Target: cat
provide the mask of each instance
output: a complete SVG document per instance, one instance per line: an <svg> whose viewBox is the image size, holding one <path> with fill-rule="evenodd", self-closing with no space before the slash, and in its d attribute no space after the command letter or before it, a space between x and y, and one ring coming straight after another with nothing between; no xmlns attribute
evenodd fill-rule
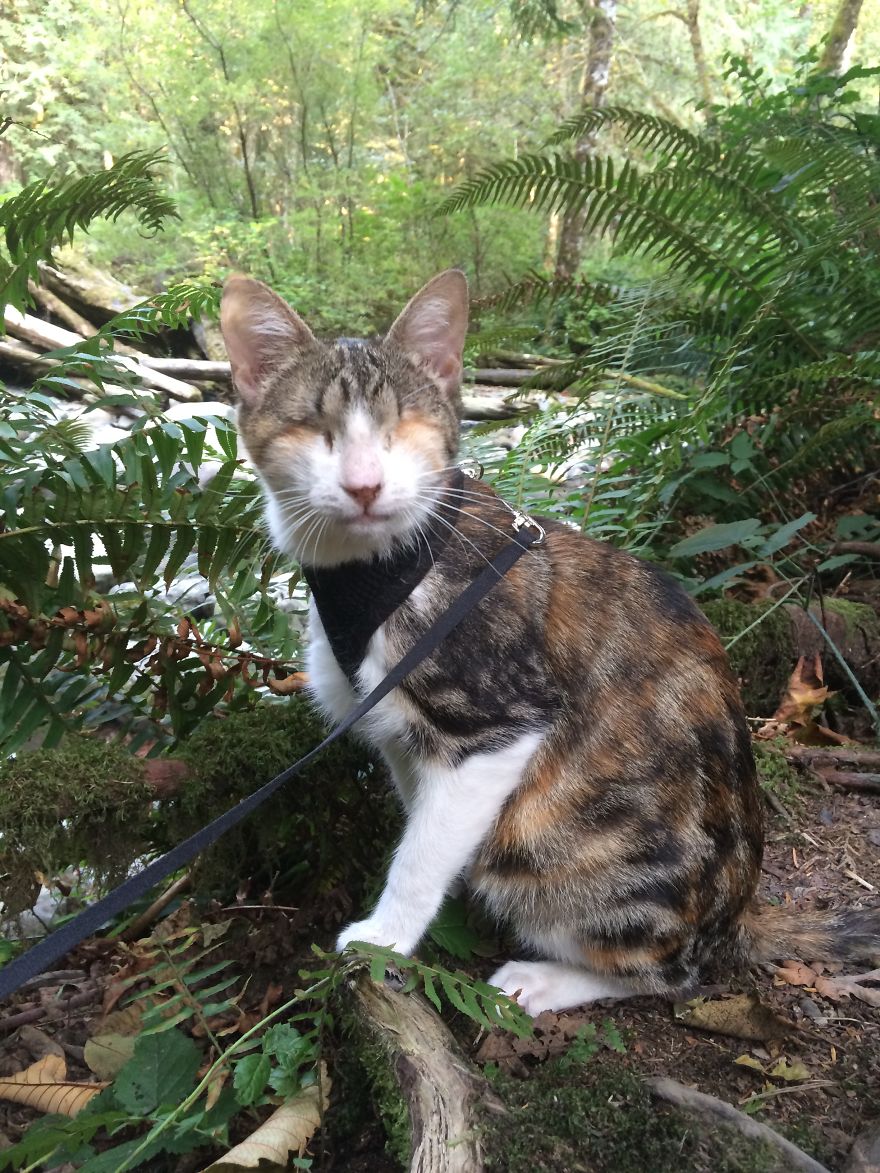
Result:
<svg viewBox="0 0 880 1173"><path fill-rule="evenodd" d="M678 997L715 972L755 960L793 956L868 955L880 947L880 916L865 912L808 914L754 903L763 847L762 803L739 691L718 637L683 589L662 570L557 521L540 520L547 537L528 551L434 653L360 722L359 733L382 753L405 810L405 829L374 912L340 932L337 948L359 941L414 952L446 894L462 877L537 959L508 962L490 980L533 1015L597 1000L646 993ZM511 510L487 485L465 478L456 467L463 348L468 318L468 288L462 272L448 269L412 297L383 339L319 342L304 321L265 285L239 274L228 279L220 319L239 399L239 431L265 489L268 524L276 546L300 560L312 590L307 668L313 697L331 720L344 717L513 536Z"/></svg>

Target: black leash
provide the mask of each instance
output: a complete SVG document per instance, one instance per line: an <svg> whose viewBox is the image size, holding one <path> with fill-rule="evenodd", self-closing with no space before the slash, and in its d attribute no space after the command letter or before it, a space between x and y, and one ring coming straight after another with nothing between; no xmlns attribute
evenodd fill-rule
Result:
<svg viewBox="0 0 880 1173"><path fill-rule="evenodd" d="M531 532L526 532L514 521L516 532L510 544L504 547L393 668L373 691L350 712L317 747L246 798L117 887L106 896L75 916L20 957L6 964L0 971L0 999L7 998L24 983L44 971L151 889L157 883L185 865L258 807L329 745L347 731L391 691L436 648L532 545L542 540L544 532L536 524ZM525 524L535 524L524 518Z"/></svg>

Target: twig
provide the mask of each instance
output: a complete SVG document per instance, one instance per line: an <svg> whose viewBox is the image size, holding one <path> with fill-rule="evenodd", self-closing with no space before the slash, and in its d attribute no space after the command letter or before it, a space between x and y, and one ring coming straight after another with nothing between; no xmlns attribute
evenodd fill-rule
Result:
<svg viewBox="0 0 880 1173"><path fill-rule="evenodd" d="M785 1154L791 1169L803 1170L807 1173L830 1173L826 1166L820 1164L769 1126L751 1118L730 1104L716 1097L691 1089L672 1079L662 1077L645 1080L655 1095L679 1107L693 1110L703 1115L711 1116L732 1126L749 1139L765 1142Z"/></svg>
<svg viewBox="0 0 880 1173"><path fill-rule="evenodd" d="M98 999L98 989L95 987L74 995L62 1002L51 1002L24 1010L0 1020L0 1033L10 1032L23 1025L38 1021L44 1017L81 1008Z"/></svg>
<svg viewBox="0 0 880 1173"><path fill-rule="evenodd" d="M853 871L849 869L844 869L843 874L849 878L856 882L869 891L873 893L877 890L875 886L862 878Z"/></svg>
<svg viewBox="0 0 880 1173"><path fill-rule="evenodd" d="M140 935L179 894L189 886L191 879L191 874L189 870L176 880L142 913L120 934L120 939L128 941L137 940Z"/></svg>

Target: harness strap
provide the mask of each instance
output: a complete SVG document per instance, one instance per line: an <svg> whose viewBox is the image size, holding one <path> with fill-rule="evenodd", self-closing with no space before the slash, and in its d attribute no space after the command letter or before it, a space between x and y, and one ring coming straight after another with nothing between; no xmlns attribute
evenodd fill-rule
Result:
<svg viewBox="0 0 880 1173"><path fill-rule="evenodd" d="M517 532L509 545L503 548L389 672L379 685L342 720L321 743L276 777L115 888L109 894L78 914L0 970L0 999L7 998L24 983L42 972L145 894L156 884L185 865L258 807L327 747L346 732L392 690L437 647L533 544L541 540L542 532L536 528L534 532Z"/></svg>

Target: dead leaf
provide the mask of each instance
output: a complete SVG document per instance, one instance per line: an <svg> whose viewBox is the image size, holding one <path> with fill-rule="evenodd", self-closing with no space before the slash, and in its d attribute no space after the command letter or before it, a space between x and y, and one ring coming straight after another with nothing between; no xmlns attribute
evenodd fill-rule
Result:
<svg viewBox="0 0 880 1173"><path fill-rule="evenodd" d="M279 695L288 695L300 692L307 686L308 678L304 672L295 672L279 679L267 675L265 681L271 691Z"/></svg>
<svg viewBox="0 0 880 1173"><path fill-rule="evenodd" d="M83 1052L84 1061L91 1071L101 1080L112 1081L133 1055L135 1044L135 1036L118 1033L102 1033L86 1041Z"/></svg>
<svg viewBox="0 0 880 1173"><path fill-rule="evenodd" d="M863 974L852 975L820 976L814 981L817 994L836 1002L843 997L852 996L874 1007L880 1007L880 988L873 988L863 983L870 982L880 982L880 968Z"/></svg>
<svg viewBox="0 0 880 1173"><path fill-rule="evenodd" d="M743 994L724 999L708 1000L700 998L675 1006L675 1019L689 1027L749 1040L768 1041L787 1037L796 1030L795 1025L780 1016L762 1003L755 994Z"/></svg>
<svg viewBox="0 0 880 1173"><path fill-rule="evenodd" d="M781 1057L773 1067L765 1073L770 1077L784 1080L786 1082L798 1082L810 1079L811 1074L805 1065L799 1060L788 1061Z"/></svg>
<svg viewBox="0 0 880 1173"><path fill-rule="evenodd" d="M801 655L789 680L786 691L777 710L755 735L762 738L783 736L802 743L815 744L837 743L841 737L816 722L816 714L833 693L825 686L821 658L817 652L811 659Z"/></svg>
<svg viewBox="0 0 880 1173"><path fill-rule="evenodd" d="M777 968L775 976L791 985L802 987L814 987L818 974L809 966L799 961L787 961L785 965Z"/></svg>
<svg viewBox="0 0 880 1173"><path fill-rule="evenodd" d="M43 1113L75 1116L107 1085L103 1083L81 1083L66 1081L66 1062L63 1057L50 1053L20 1073L0 1079L0 1098L25 1105Z"/></svg>
<svg viewBox="0 0 880 1173"><path fill-rule="evenodd" d="M748 1067L764 1075L764 1065L756 1058L748 1054L739 1055L734 1061L735 1065Z"/></svg>
<svg viewBox="0 0 880 1173"><path fill-rule="evenodd" d="M804 726L812 722L815 711L825 703L829 696L829 691L824 682L821 658L818 652L808 664L808 657L801 656L789 680L786 692L779 707L771 719L796 725Z"/></svg>
<svg viewBox="0 0 880 1173"><path fill-rule="evenodd" d="M811 987L819 995L835 1002L842 998L852 996L872 1006L880 1007L880 990L864 983L880 983L880 968L862 974L848 975L837 973L822 973L800 962L788 961L785 965L776 969L776 976L793 985ZM827 963L818 970L835 970L840 967Z"/></svg>
<svg viewBox="0 0 880 1173"><path fill-rule="evenodd" d="M257 1169L263 1160L286 1168L290 1152L302 1155L309 1141L319 1126L329 1098L329 1079L322 1063L320 1090L318 1084L311 1085L284 1103L251 1135L206 1169L203 1173L236 1173L243 1169Z"/></svg>

